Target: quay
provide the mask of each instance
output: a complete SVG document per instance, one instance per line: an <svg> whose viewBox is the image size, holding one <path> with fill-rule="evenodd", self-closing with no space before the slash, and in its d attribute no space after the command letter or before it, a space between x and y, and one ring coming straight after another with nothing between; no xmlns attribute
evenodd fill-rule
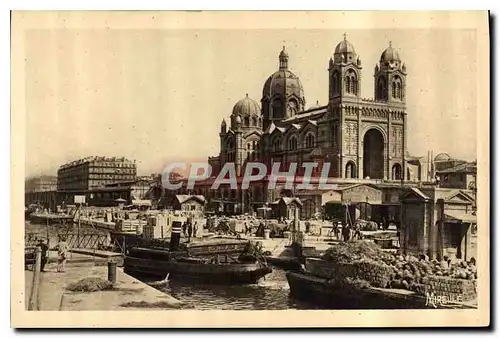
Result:
<svg viewBox="0 0 500 338"><path fill-rule="evenodd" d="M183 306L182 302L159 290L124 273L122 268L116 267L116 281L112 289L103 291L87 292L75 292L67 290L67 286L88 277L98 277L106 280L108 272L108 259L75 253L70 254L64 273L56 273L56 265L52 262L56 259L52 251L44 272L39 273L38 289L33 310L50 311L59 311L78 310L82 311L97 310L146 310L177 309ZM27 310L35 280L33 276L37 271L25 270L26 306Z"/></svg>

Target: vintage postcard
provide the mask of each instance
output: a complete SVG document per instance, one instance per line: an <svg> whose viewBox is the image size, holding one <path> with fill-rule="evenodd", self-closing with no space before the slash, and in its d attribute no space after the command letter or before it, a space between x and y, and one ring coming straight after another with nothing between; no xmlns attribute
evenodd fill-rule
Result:
<svg viewBox="0 0 500 338"><path fill-rule="evenodd" d="M489 125L489 12L396 12L304 12L44 11L12 12L12 171L11 306L13 327L339 327L488 326L490 322Z"/></svg>

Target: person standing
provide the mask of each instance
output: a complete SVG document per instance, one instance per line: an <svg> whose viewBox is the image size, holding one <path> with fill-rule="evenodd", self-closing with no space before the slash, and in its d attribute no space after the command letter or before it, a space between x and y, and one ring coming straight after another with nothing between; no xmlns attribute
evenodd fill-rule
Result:
<svg viewBox="0 0 500 338"><path fill-rule="evenodd" d="M57 272L65 272L65 264L66 262L69 249L68 245L66 242L64 237L61 237L59 243L53 248L58 251L58 259Z"/></svg>
<svg viewBox="0 0 500 338"><path fill-rule="evenodd" d="M195 237L196 239L198 232L198 225L197 220L194 224L193 229L193 237Z"/></svg>
<svg viewBox="0 0 500 338"><path fill-rule="evenodd" d="M193 226L190 221L187 226L188 241L189 243L192 236L193 232Z"/></svg>
<svg viewBox="0 0 500 338"><path fill-rule="evenodd" d="M48 256L47 258L47 253L49 249L48 245L45 243L44 239L41 239L37 242L39 242L36 246L41 248L41 272L45 272L45 270L44 269L47 262Z"/></svg>

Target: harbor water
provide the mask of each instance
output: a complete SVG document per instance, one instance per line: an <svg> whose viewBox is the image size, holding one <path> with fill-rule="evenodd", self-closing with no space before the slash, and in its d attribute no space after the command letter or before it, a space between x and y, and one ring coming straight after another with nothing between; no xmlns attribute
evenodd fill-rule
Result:
<svg viewBox="0 0 500 338"><path fill-rule="evenodd" d="M213 310L217 309L226 310L265 310L300 309L316 309L317 305L302 302L294 299L290 296L290 292L284 269L273 268L273 271L262 279L257 284L249 285L236 285L232 286L224 285L202 285L173 280L160 290L182 301L189 307L200 310ZM47 225L35 224L26 222L26 232L34 232L39 233L46 238L47 230ZM56 226L48 226L51 239L51 245L56 244L57 233L64 233L64 231ZM140 278L145 282L150 282L151 280ZM82 226L82 230L86 229L91 227Z"/></svg>
<svg viewBox="0 0 500 338"><path fill-rule="evenodd" d="M160 290L180 300L190 307L199 310L273 310L296 309L317 309L315 305L302 302L292 298L286 278L284 269L274 268L272 272L256 284L248 285L236 285L232 286L224 285L211 285L189 284L173 280Z"/></svg>

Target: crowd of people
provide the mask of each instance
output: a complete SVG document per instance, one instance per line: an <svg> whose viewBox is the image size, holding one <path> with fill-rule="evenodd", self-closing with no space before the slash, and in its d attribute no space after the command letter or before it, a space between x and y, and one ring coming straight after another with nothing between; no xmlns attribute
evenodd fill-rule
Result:
<svg viewBox="0 0 500 338"><path fill-rule="evenodd" d="M359 240L363 239L363 235L361 231L360 226L358 222L354 222L352 225L348 224L344 224L339 221L333 221L331 233L337 240L349 241L350 240Z"/></svg>

